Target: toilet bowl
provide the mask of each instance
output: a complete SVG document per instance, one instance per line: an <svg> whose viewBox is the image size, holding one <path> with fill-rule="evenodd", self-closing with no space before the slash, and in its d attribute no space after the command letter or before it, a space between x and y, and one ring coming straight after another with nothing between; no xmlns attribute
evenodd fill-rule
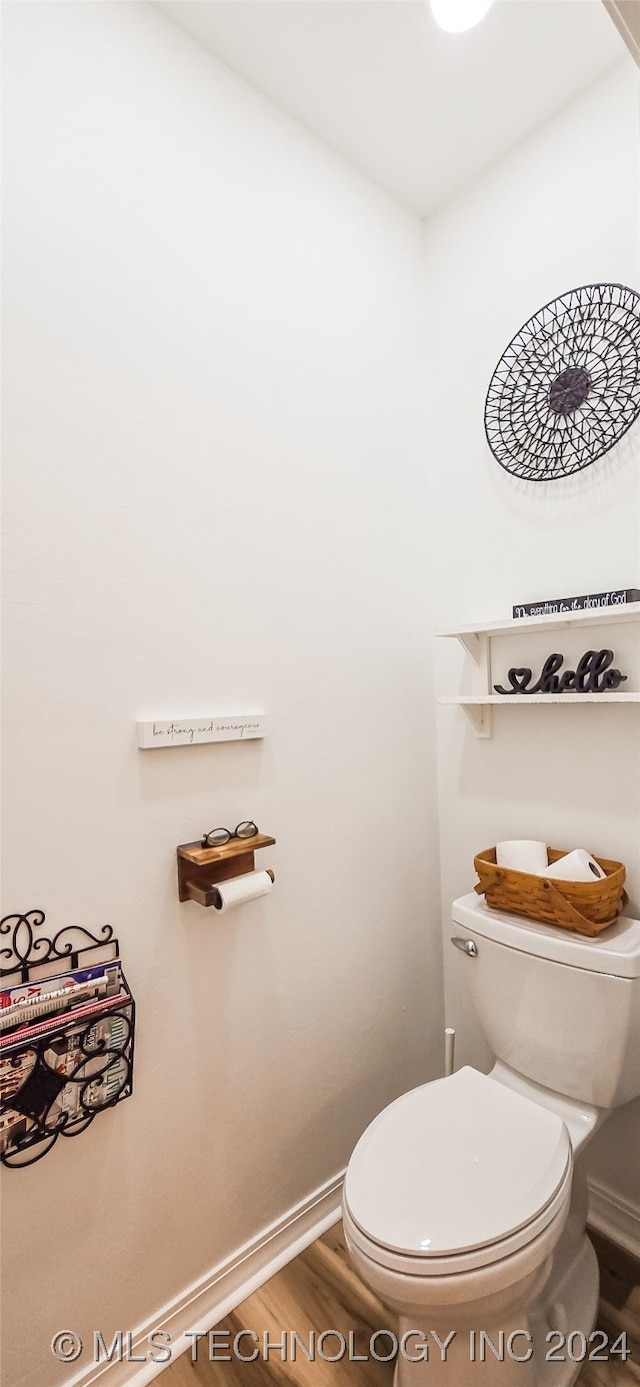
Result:
<svg viewBox="0 0 640 1387"><path fill-rule="evenodd" d="M595 939L490 908L474 892L452 903L453 941L473 1009L495 1061L490 1076L468 1068L404 1094L374 1119L357 1144L347 1168L343 1198L344 1228L351 1257L363 1281L400 1316L395 1387L441 1387L571 1387L582 1367L574 1345L587 1347L595 1322L599 1290L597 1259L586 1233L587 1187L583 1151L612 1109L640 1096L640 921L622 917ZM419 1351L403 1352L404 1341Z"/></svg>
<svg viewBox="0 0 640 1387"><path fill-rule="evenodd" d="M552 1380L537 1375L535 1325L540 1301L570 1209L573 1157L568 1131L560 1117L493 1079L468 1067L417 1089L396 1100L373 1121L354 1149L345 1179L343 1214L346 1241L355 1267L365 1283L400 1317L396 1379L398 1387L421 1380L456 1387L486 1381L508 1387ZM450 1339L443 1358L436 1334L441 1344Z"/></svg>
<svg viewBox="0 0 640 1387"><path fill-rule="evenodd" d="M495 1060L489 1076L467 1068L406 1093L373 1119L351 1156L344 1181L343 1210L347 1247L362 1280L400 1317L395 1387L427 1387L570 1387L580 1373L580 1344L587 1353L598 1304L598 1262L586 1233L587 1187L583 1150L613 1109L640 1096L640 921L622 917L594 938L491 908L473 892L453 902L454 943L471 1005Z"/></svg>

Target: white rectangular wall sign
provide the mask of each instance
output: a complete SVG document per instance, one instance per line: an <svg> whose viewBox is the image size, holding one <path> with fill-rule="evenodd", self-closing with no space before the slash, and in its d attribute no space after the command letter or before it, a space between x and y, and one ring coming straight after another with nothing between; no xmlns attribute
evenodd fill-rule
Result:
<svg viewBox="0 0 640 1387"><path fill-rule="evenodd" d="M215 742L258 739L266 735L265 718L260 714L206 715L199 718L176 718L165 720L137 721L138 746L142 749L155 749Z"/></svg>

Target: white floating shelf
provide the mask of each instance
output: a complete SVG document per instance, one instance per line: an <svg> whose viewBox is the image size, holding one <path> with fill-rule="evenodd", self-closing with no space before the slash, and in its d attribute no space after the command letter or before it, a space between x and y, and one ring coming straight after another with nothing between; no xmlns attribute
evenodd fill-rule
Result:
<svg viewBox="0 0 640 1387"><path fill-rule="evenodd" d="M597 703L610 702L614 703L631 702L640 702L640 692L574 693L570 692L545 694L501 694L446 696L437 699L440 704L474 705L513 705L524 706L535 703L541 704L558 703Z"/></svg>
<svg viewBox="0 0 640 1387"><path fill-rule="evenodd" d="M470 638L491 637L503 635L524 634L529 631L543 631L576 626L597 626L635 620L640 617L640 602L623 604L619 606L595 609L584 609L574 612L534 617L514 618L493 622L477 623L434 633L441 638L457 638L467 647Z"/></svg>
<svg viewBox="0 0 640 1387"><path fill-rule="evenodd" d="M640 693L634 692L585 693L585 694L567 692L555 694L510 695L486 694L463 696L445 696L438 699L439 704L457 705L463 708L473 725L479 737L491 737L491 707L498 705L507 705L524 707L528 704L555 704L640 703Z"/></svg>
<svg viewBox="0 0 640 1387"><path fill-rule="evenodd" d="M460 705L471 720L478 736L486 738L492 735L492 707L501 704L525 706L529 704L626 703L640 703L640 693L636 692L530 694L499 695L492 692L490 642L493 637L516 634L522 637L532 631L549 631L563 628L600 626L640 620L640 602L611 607L585 610L544 616L509 619L495 622L481 623L435 632L439 638L456 638L473 658L473 686L476 691L471 695L442 697L438 699L439 704Z"/></svg>

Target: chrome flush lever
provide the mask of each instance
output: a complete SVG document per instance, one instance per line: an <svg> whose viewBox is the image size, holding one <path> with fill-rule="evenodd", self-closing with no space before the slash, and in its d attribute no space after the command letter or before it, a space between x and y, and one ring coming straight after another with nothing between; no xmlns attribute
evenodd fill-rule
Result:
<svg viewBox="0 0 640 1387"><path fill-rule="evenodd" d="M475 958L478 953L477 945L473 940L464 938L457 936L452 936L451 941L457 948L464 952L470 957Z"/></svg>

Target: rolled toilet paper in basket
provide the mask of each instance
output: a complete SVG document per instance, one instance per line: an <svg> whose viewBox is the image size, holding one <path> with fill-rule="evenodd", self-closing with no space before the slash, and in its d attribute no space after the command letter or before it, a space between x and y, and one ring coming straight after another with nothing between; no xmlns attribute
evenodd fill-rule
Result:
<svg viewBox="0 0 640 1387"><path fill-rule="evenodd" d="M533 840L510 840L501 842L496 845L496 865L528 873L539 874L546 871L548 864L548 855L546 843Z"/></svg>
<svg viewBox="0 0 640 1387"><path fill-rule="evenodd" d="M567 853L544 869L541 875L559 880L578 882L589 882L606 877L606 873L587 850L580 848Z"/></svg>

